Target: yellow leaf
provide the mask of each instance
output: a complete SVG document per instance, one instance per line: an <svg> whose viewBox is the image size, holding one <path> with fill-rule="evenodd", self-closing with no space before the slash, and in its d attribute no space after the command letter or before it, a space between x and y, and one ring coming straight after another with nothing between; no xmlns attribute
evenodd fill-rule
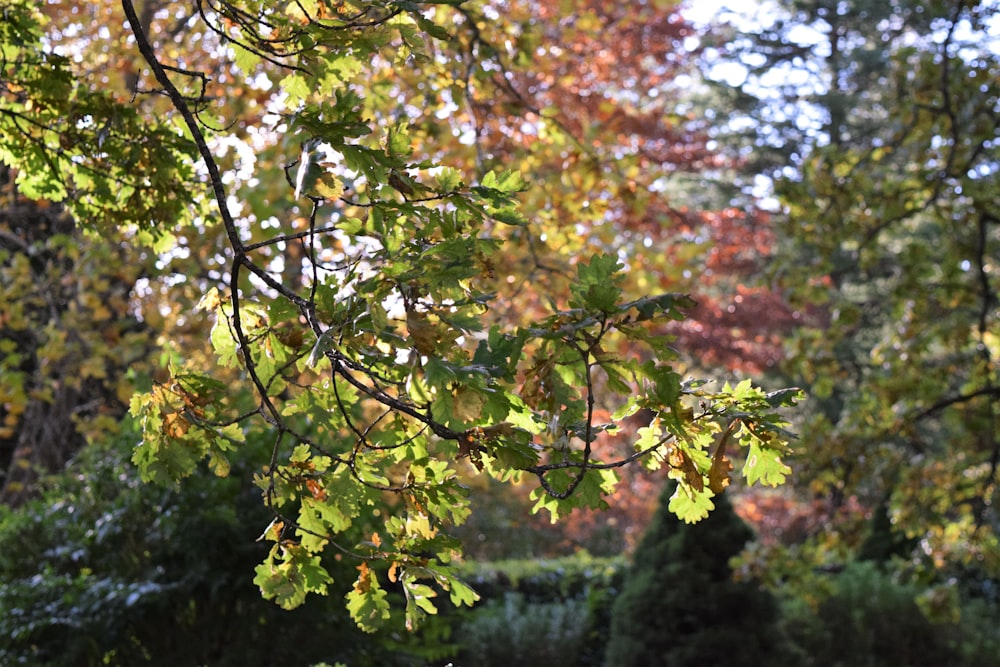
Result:
<svg viewBox="0 0 1000 667"><path fill-rule="evenodd" d="M315 193L319 196L329 200L335 200L340 198L344 192L344 187L342 182L335 175L326 170L317 180L314 187Z"/></svg>
<svg viewBox="0 0 1000 667"><path fill-rule="evenodd" d="M483 395L467 388L462 387L455 393L453 401L453 413L456 418L464 422L472 422L479 418L486 399Z"/></svg>
<svg viewBox="0 0 1000 667"><path fill-rule="evenodd" d="M407 311L406 322L410 337L417 351L422 355L429 355L435 350L438 340L438 333L436 329L429 320L426 314L411 310Z"/></svg>
<svg viewBox="0 0 1000 667"><path fill-rule="evenodd" d="M209 311L213 311L221 305L221 297L217 288L213 287L202 297L197 306L198 309Z"/></svg>

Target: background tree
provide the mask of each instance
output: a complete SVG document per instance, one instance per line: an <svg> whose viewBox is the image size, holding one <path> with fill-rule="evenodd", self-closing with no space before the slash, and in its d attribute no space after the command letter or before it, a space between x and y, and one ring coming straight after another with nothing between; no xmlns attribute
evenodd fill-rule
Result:
<svg viewBox="0 0 1000 667"><path fill-rule="evenodd" d="M9 193L0 212L0 278L3 282L5 303L0 314L0 340L5 352L0 358L3 425L0 429L0 466L5 472L0 500L16 506L32 493L37 474L60 469L85 442L86 437L111 431L126 409L129 393L122 382L130 362L144 357L151 342L149 333L130 315L129 293L142 266L125 245L95 241L80 245L81 233L62 207L41 205L17 194L9 171L4 169Z"/></svg>
<svg viewBox="0 0 1000 667"><path fill-rule="evenodd" d="M738 63L746 77L735 90L739 112L730 119L732 128L742 122L758 139L743 138L757 157L746 177L773 186L777 243L768 276L801 311L803 325L792 340L783 369L789 380L809 387L814 410L801 427L808 434L800 461L801 489L826 501L829 522L819 540L825 558L839 559L862 542L865 513L888 497L892 529L918 542L917 561L930 566L973 562L995 573L997 557L995 498L1000 445L997 435L997 286L994 268L1000 247L995 197L998 96L994 3L816 2L766 4L757 27L731 36L715 54L718 62ZM828 537L839 531L842 538L835 547Z"/></svg>

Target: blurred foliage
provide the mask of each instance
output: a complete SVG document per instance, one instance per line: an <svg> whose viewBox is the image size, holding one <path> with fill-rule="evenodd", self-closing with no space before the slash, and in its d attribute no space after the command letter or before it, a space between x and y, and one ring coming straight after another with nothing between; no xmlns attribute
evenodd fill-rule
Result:
<svg viewBox="0 0 1000 667"><path fill-rule="evenodd" d="M602 664L610 628L612 603L621 587L626 565L624 558L594 558L582 552L569 557L462 563L458 571L480 593L481 599L473 608L448 611L430 621L430 627L445 625L451 628L450 647L434 664L510 664L510 659L522 664L571 664L583 667L598 667ZM424 640L421 632L413 640L415 646L420 646Z"/></svg>
<svg viewBox="0 0 1000 667"><path fill-rule="evenodd" d="M500 600L493 600L477 608L461 626L457 634L463 647L456 662L469 667L504 667L515 664L527 667L549 667L553 665L579 665L584 641L589 626L588 609L585 600L571 599L559 602L527 602L519 594L509 593Z"/></svg>
<svg viewBox="0 0 1000 667"><path fill-rule="evenodd" d="M595 558L583 552L571 556L549 559L518 559L463 563L460 569L463 575L481 594L484 600L501 598L508 593L517 593L529 601L547 602L570 599L589 595L593 587L618 592L626 561L623 557L607 558Z"/></svg>
<svg viewBox="0 0 1000 667"><path fill-rule="evenodd" d="M59 469L90 438L98 438L114 430L126 407L143 362L155 345L155 334L132 313L131 288L148 265L148 257L124 243L85 238L64 207L30 200L14 192L12 171L0 164L0 185L10 196L0 197L0 281L4 297L0 309L0 466L6 472L0 491L0 502L17 505L32 494L37 474Z"/></svg>

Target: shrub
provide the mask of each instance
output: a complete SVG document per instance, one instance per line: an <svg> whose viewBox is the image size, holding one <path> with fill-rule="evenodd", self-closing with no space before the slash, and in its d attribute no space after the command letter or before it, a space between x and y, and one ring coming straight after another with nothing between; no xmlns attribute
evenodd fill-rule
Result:
<svg viewBox="0 0 1000 667"><path fill-rule="evenodd" d="M916 602L920 592L917 587L899 582L871 561L852 563L834 578L834 593L814 610L800 600L788 600L784 606L785 626L801 657L801 664L817 667L927 667L943 665L980 665L985 655L987 663L996 659L998 643L995 639L995 614L988 613L988 606L980 603L966 604L959 623L931 623Z"/></svg>
<svg viewBox="0 0 1000 667"><path fill-rule="evenodd" d="M545 560L508 560L492 562L468 562L463 567L462 576L481 595L481 601L472 610L444 608L439 615L429 619L431 628L454 628L449 638L455 648L451 653L440 652L434 663L442 665L452 662L463 667L487 664L544 664L548 667L570 665L581 667L597 667L602 664L610 623L610 605L621 586L625 565L623 558L595 558L583 552L572 556ZM416 652L428 638L424 632L404 645L409 651ZM443 646L443 640L438 640L436 646Z"/></svg>

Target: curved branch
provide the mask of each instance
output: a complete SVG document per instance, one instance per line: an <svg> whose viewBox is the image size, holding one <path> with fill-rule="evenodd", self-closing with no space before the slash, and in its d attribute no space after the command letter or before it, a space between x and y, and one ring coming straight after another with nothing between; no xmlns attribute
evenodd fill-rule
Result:
<svg viewBox="0 0 1000 667"><path fill-rule="evenodd" d="M991 385L972 392L942 399L916 414L911 418L915 421L926 418L941 410L954 405L971 401L977 398L984 396L1000 397L1000 387Z"/></svg>
<svg viewBox="0 0 1000 667"><path fill-rule="evenodd" d="M243 261L245 249L241 240L232 214L227 205L225 188L219 168L209 147L196 117L189 107L185 96L181 94L168 77L165 67L159 61L151 45L131 0L122 0L123 10L134 34L139 51L149 66L155 78L165 91L175 109L180 113L205 164L208 171L214 196L220 210L220 216L225 227L229 243L236 253L239 262Z"/></svg>

